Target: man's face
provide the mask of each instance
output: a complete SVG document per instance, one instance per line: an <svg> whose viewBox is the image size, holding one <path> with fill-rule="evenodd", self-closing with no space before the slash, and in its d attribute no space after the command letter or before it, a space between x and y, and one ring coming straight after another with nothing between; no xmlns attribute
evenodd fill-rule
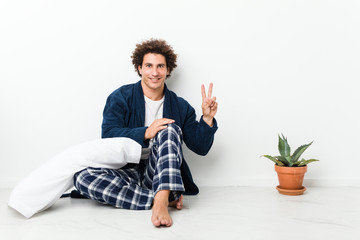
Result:
<svg viewBox="0 0 360 240"><path fill-rule="evenodd" d="M141 68L139 65L138 69L142 77L143 87L148 88L145 90L156 91L162 91L164 86L164 82L169 72L166 65L166 60L164 56L160 54L148 53L149 54L145 54L143 58L143 62Z"/></svg>

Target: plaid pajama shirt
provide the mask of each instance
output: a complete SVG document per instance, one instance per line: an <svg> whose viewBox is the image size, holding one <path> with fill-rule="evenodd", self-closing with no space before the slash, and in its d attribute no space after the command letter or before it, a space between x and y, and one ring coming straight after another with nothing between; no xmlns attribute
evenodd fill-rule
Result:
<svg viewBox="0 0 360 240"><path fill-rule="evenodd" d="M143 210L151 208L154 197L159 190L170 190L169 202L177 200L185 190L181 176L180 167L183 159L182 152L182 133L180 127L174 124L169 124L167 128L158 132L153 141L153 146L148 160L141 160L139 164L129 164L120 169L92 168L87 168L75 174L74 179L74 184L77 190L84 196L102 203L125 209Z"/></svg>

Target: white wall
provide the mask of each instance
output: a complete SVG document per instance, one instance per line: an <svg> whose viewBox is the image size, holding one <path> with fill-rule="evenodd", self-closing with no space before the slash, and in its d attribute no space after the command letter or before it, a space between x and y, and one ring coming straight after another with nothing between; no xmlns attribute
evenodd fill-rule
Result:
<svg viewBox="0 0 360 240"><path fill-rule="evenodd" d="M84 141L100 138L102 112L106 98L114 89L126 83L136 82L139 78L132 68L130 56L136 43L151 37L167 39L179 55L178 67L168 81L168 86L191 103L200 115L200 84L214 82L214 95L218 97L219 109L217 116L219 127L212 150L205 158L186 151L185 155L192 168L194 177L200 185L275 185L277 181L271 161L258 157L263 154L277 154L277 133L284 133L293 147L315 140L313 144L303 155L307 158L317 158L322 161L309 165L306 184L323 186L342 185L360 186L360 176L357 170L360 166L359 151L360 116L359 112L360 42L360 5L358 1L336 1L318 0L296 1L275 0L232 1L228 0L200 1L189 0L183 1L147 0L125 1L19 1L1 0L0 8L0 186L12 186L26 174L54 155L68 147Z"/></svg>

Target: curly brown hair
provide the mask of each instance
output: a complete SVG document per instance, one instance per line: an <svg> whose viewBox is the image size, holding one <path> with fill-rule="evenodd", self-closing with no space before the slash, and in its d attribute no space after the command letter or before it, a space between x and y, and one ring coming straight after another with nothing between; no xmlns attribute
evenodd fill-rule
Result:
<svg viewBox="0 0 360 240"><path fill-rule="evenodd" d="M140 71L139 73L138 66L140 66L141 68L143 61L143 57L148 53L160 54L164 56L166 60L166 65L169 72L170 73L166 76L169 77L173 69L177 67L176 63L177 57L177 56L174 52L172 47L171 46L167 44L165 40L157 39L150 39L137 44L132 56L131 55L133 66L134 64L135 70L136 71L137 71L139 76L141 76Z"/></svg>

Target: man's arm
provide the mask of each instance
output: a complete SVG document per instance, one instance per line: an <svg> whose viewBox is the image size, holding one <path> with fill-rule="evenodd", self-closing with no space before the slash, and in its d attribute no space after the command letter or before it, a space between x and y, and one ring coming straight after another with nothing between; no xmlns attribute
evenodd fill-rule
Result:
<svg viewBox="0 0 360 240"><path fill-rule="evenodd" d="M214 135L217 130L217 123L214 117L212 120L213 127L211 127L204 121L203 116L200 119L200 121L197 121L195 111L189 104L186 111L186 119L182 128L183 132L183 139L188 148L194 152L200 155L206 155L210 149L212 145L214 139Z"/></svg>
<svg viewBox="0 0 360 240"><path fill-rule="evenodd" d="M202 85L201 90L203 100L202 105L203 115L200 119L200 122L196 121L196 117L195 110L188 104L187 106L185 122L183 128L183 133L184 141L190 150L200 155L206 155L210 149L212 145L214 139L214 135L217 130L217 123L214 117L217 111L217 103L215 97L211 97L213 84L211 82L209 89L208 96L206 96L205 89L204 85Z"/></svg>
<svg viewBox="0 0 360 240"><path fill-rule="evenodd" d="M149 142L144 140L145 130L146 132L147 127L141 127L131 128L128 126L129 122L130 111L129 107L124 98L119 92L114 92L107 99L103 114L102 131L102 138L121 137L125 137L130 138L134 140L144 147L146 147Z"/></svg>

